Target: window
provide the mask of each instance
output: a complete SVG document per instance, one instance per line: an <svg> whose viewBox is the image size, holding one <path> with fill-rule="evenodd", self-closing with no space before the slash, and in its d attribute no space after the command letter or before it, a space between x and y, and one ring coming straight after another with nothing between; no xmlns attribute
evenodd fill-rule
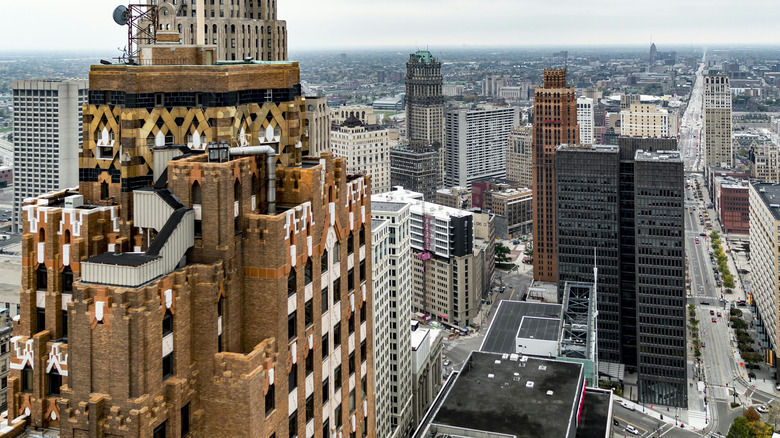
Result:
<svg viewBox="0 0 780 438"><path fill-rule="evenodd" d="M289 432L288 437L292 438L297 436L297 411L295 411L290 415L289 420Z"/></svg>
<svg viewBox="0 0 780 438"><path fill-rule="evenodd" d="M269 385L267 394L265 396L265 413L267 417L270 413L275 409L275 385Z"/></svg>
<svg viewBox="0 0 780 438"><path fill-rule="evenodd" d="M30 366L26 366L22 371L21 375L22 391L26 393L31 393L33 390L33 371Z"/></svg>
<svg viewBox="0 0 780 438"><path fill-rule="evenodd" d="M45 308L36 307L36 333L43 331L46 329L45 313Z"/></svg>
<svg viewBox="0 0 780 438"><path fill-rule="evenodd" d="M162 324L162 333L164 337L173 332L173 315L171 314L169 309L166 309Z"/></svg>
<svg viewBox="0 0 780 438"><path fill-rule="evenodd" d="M342 425L341 404L340 404L338 405L337 405L334 411L334 415L336 423L336 428L340 428Z"/></svg>
<svg viewBox="0 0 780 438"><path fill-rule="evenodd" d="M334 371L334 391L340 391L342 382L341 371L341 365L337 365Z"/></svg>
<svg viewBox="0 0 780 438"><path fill-rule="evenodd" d="M180 411L181 421L181 437L185 437L189 433L190 429L190 406L188 402L187 404L182 407Z"/></svg>
<svg viewBox="0 0 780 438"><path fill-rule="evenodd" d="M294 339L297 335L297 322L296 313L294 312L288 315L288 339L290 340Z"/></svg>
<svg viewBox="0 0 780 438"><path fill-rule="evenodd" d="M54 367L48 375L48 394L54 396L60 396L60 388L62 384L62 377Z"/></svg>
<svg viewBox="0 0 780 438"><path fill-rule="evenodd" d="M68 338L68 314L67 310L63 310L62 313L62 332L61 336L64 340Z"/></svg>
<svg viewBox="0 0 780 438"><path fill-rule="evenodd" d="M354 351L349 354L348 364L349 368L349 374L351 375L355 373L355 355Z"/></svg>
<svg viewBox="0 0 780 438"><path fill-rule="evenodd" d="M336 241L333 248L333 262L334 264L340 261L340 244Z"/></svg>
<svg viewBox="0 0 780 438"><path fill-rule="evenodd" d="M353 292L355 287L354 282L354 269L349 269L347 276L347 280L348 292Z"/></svg>
<svg viewBox="0 0 780 438"><path fill-rule="evenodd" d="M71 293L73 289L73 273L70 267L66 266L62 273L62 287L63 293Z"/></svg>
<svg viewBox="0 0 780 438"><path fill-rule="evenodd" d="M153 438L166 438L166 423L165 421L153 430Z"/></svg>
<svg viewBox="0 0 780 438"><path fill-rule="evenodd" d="M330 438L330 434L329 419L326 419L323 423L323 438Z"/></svg>
<svg viewBox="0 0 780 438"><path fill-rule="evenodd" d="M321 258L321 273L325 273L328 269L328 252L329 251L325 250L322 255Z"/></svg>
<svg viewBox="0 0 780 438"><path fill-rule="evenodd" d="M311 350L305 360L305 373L307 376L313 373L314 367L313 361L314 357L314 354Z"/></svg>
<svg viewBox="0 0 780 438"><path fill-rule="evenodd" d="M155 93L155 106L159 107L164 106L165 102L164 93Z"/></svg>
<svg viewBox="0 0 780 438"><path fill-rule="evenodd" d="M355 391L353 388L349 393L349 413L351 414L354 412L355 408Z"/></svg>
<svg viewBox="0 0 780 438"><path fill-rule="evenodd" d="M329 394L330 390L329 385L329 380L327 377L322 383L322 402L323 404L329 400Z"/></svg>
<svg viewBox="0 0 780 438"><path fill-rule="evenodd" d="M333 337L334 349L340 345L341 341L341 329L340 322L337 322L333 329Z"/></svg>
<svg viewBox="0 0 780 438"><path fill-rule="evenodd" d="M354 252L354 238L352 233L351 232L348 236L347 247L348 255L352 255Z"/></svg>
<svg viewBox="0 0 780 438"><path fill-rule="evenodd" d="M367 358L367 347L366 342L364 339L361 343L360 348L361 358L361 362L365 362Z"/></svg>
<svg viewBox="0 0 780 438"><path fill-rule="evenodd" d="M361 246L365 245L365 229L363 225L361 225L361 228L359 232L359 245Z"/></svg>
<svg viewBox="0 0 780 438"><path fill-rule="evenodd" d="M313 394L308 397L307 397L305 405L306 415L306 421L307 423L312 420L313 420L314 416L314 398Z"/></svg>
<svg viewBox="0 0 780 438"><path fill-rule="evenodd" d="M40 264L36 271L36 290L47 290L47 269L45 264Z"/></svg>
<svg viewBox="0 0 780 438"><path fill-rule="evenodd" d="M288 388L289 392L291 392L295 389L297 388L297 364L292 364L291 370L290 371L288 375Z"/></svg>
<svg viewBox="0 0 780 438"><path fill-rule="evenodd" d="M162 368L163 380L173 376L173 352L163 357L162 364Z"/></svg>
<svg viewBox="0 0 780 438"><path fill-rule="evenodd" d="M305 316L305 327L308 327L307 328L313 324L313 299L310 299L305 302L305 311L304 309Z"/></svg>
<svg viewBox="0 0 780 438"><path fill-rule="evenodd" d="M365 375L363 375L361 380L361 384L362 396L364 399L367 395L367 376Z"/></svg>
<svg viewBox="0 0 780 438"><path fill-rule="evenodd" d="M328 293L328 289L326 286L321 292L321 313L323 314L327 311L329 307Z"/></svg>
<svg viewBox="0 0 780 438"><path fill-rule="evenodd" d="M322 357L323 359L327 357L329 353L329 347L328 343L329 339L327 332L322 337Z"/></svg>
<svg viewBox="0 0 780 438"><path fill-rule="evenodd" d="M342 279L338 278L333 282L333 303L336 304L340 301L341 291L341 280Z"/></svg>
<svg viewBox="0 0 780 438"><path fill-rule="evenodd" d="M363 260L360 262L359 269L360 281L362 282L366 280L366 271L365 260Z"/></svg>
<svg viewBox="0 0 780 438"><path fill-rule="evenodd" d="M349 330L349 334L353 334L355 330L355 318L354 313L352 313L349 318L348 321Z"/></svg>
<svg viewBox="0 0 780 438"><path fill-rule="evenodd" d="M295 269L294 268L290 270L290 272L288 276L287 286L288 290L288 296L292 295L292 294L296 293L297 287L297 278Z"/></svg>
<svg viewBox="0 0 780 438"><path fill-rule="evenodd" d="M361 308L360 306L360 319L361 323L365 322L366 320L366 312L367 314L366 308L368 307L366 302L364 302L362 306Z"/></svg>
<svg viewBox="0 0 780 438"><path fill-rule="evenodd" d="M306 262L304 271L305 277L305 285L311 284L313 275L312 270L313 272L313 268L312 263L310 257Z"/></svg>

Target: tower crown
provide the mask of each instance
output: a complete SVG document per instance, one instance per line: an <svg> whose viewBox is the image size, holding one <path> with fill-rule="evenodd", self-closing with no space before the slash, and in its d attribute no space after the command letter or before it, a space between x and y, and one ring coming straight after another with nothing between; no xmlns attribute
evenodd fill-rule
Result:
<svg viewBox="0 0 780 438"><path fill-rule="evenodd" d="M566 69L544 69L544 88L566 88Z"/></svg>

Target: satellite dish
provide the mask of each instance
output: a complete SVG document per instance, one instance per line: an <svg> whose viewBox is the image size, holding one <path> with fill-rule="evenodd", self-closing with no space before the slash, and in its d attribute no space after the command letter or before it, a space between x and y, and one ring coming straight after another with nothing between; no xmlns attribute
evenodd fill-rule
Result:
<svg viewBox="0 0 780 438"><path fill-rule="evenodd" d="M127 8L123 5L119 5L114 9L113 14L113 18L116 23L120 25L126 25L128 21L129 17L129 12Z"/></svg>

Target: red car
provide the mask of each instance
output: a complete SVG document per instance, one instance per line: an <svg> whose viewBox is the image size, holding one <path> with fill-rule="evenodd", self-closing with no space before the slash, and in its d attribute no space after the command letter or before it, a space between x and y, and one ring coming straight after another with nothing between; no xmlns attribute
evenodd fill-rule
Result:
<svg viewBox="0 0 780 438"><path fill-rule="evenodd" d="M710 310L710 315L715 315L715 314L714 310Z"/></svg>
<svg viewBox="0 0 780 438"><path fill-rule="evenodd" d="M714 317L710 320L714 323L717 322L717 318Z"/></svg>
<svg viewBox="0 0 780 438"><path fill-rule="evenodd" d="M722 316L721 312L718 312L717 315L717 317L722 317Z"/></svg>

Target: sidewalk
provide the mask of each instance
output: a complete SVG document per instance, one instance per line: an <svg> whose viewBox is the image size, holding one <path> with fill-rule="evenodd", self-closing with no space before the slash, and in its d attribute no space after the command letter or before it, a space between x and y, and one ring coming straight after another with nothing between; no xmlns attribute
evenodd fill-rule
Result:
<svg viewBox="0 0 780 438"><path fill-rule="evenodd" d="M684 425L684 430L703 431L707 424L705 421L705 413L688 409L668 408L668 412L663 410L667 407L657 407L653 406L653 408L639 404L618 396L613 397L621 403L624 402L633 407L636 411L641 412L658 420L666 423L674 427L680 427L680 424Z"/></svg>

